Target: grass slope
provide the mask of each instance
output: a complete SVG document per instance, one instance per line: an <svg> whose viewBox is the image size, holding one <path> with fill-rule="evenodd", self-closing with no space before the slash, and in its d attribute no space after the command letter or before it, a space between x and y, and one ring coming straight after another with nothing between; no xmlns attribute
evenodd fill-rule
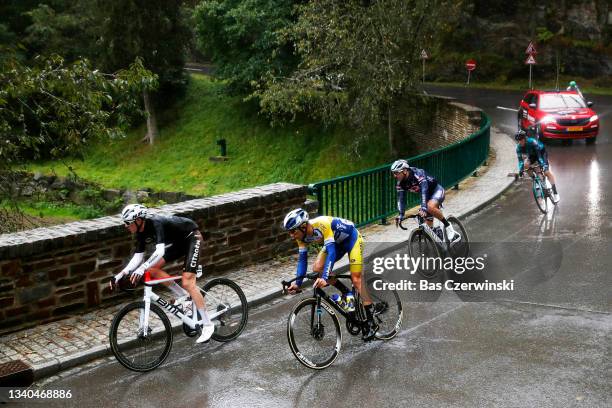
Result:
<svg viewBox="0 0 612 408"><path fill-rule="evenodd" d="M142 127L130 131L126 138L92 146L86 154L84 160L66 160L79 176L108 187L137 189L147 187L155 190L178 191L207 196L248 187L281 181L300 183L304 184L369 168L390 161L384 130L375 136L355 135L352 131L340 128L330 129L311 123L291 124L284 127L271 128L266 119L258 116L255 110L245 105L239 97L230 97L223 93L224 83L194 73L184 101L171 110L159 115L160 136L153 147L139 142L146 130ZM28 167L32 171L66 173L66 166L58 162L31 163ZM220 154L216 139L227 139L229 162L211 162L208 157Z"/></svg>

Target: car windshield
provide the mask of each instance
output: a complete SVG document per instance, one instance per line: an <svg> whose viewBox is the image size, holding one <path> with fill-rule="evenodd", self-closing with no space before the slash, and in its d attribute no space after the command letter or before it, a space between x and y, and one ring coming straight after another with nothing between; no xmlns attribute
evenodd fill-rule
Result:
<svg viewBox="0 0 612 408"><path fill-rule="evenodd" d="M540 96L540 109L553 109L576 108L585 108L586 106L584 101L579 95L565 94L544 94Z"/></svg>

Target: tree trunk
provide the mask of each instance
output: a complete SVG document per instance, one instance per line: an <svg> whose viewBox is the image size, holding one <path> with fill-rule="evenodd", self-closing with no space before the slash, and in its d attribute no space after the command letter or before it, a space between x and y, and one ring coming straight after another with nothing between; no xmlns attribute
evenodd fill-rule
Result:
<svg viewBox="0 0 612 408"><path fill-rule="evenodd" d="M158 131L155 110L153 105L151 101L151 97L148 91L144 89L143 93L144 105L147 116L147 132L142 141L148 141L150 145L153 145L155 140L158 136Z"/></svg>
<svg viewBox="0 0 612 408"><path fill-rule="evenodd" d="M393 131L392 116L392 110L391 105L388 105L388 139L390 150L391 157L395 160L397 159L399 155L396 147L395 138Z"/></svg>

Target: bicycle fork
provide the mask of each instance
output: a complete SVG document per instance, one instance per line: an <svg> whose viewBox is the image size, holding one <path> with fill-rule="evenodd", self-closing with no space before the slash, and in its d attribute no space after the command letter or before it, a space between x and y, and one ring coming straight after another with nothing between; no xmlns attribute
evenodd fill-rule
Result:
<svg viewBox="0 0 612 408"><path fill-rule="evenodd" d="M150 311L152 287L145 287L144 300L144 309L140 311L139 322L139 334L140 332L144 339L148 336L149 332L149 326L148 328Z"/></svg>

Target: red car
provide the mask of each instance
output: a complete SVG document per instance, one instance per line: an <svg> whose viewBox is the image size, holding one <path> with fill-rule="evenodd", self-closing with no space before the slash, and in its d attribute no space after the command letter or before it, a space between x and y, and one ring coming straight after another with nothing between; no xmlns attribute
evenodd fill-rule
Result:
<svg viewBox="0 0 612 408"><path fill-rule="evenodd" d="M566 140L579 139L585 139L587 143L595 142L599 129L599 119L597 115L591 108L593 102L586 102L576 91L550 91L532 90L527 92L521 101L518 113L518 122L519 128L524 129L534 126L540 138L547 139L562 139Z"/></svg>

